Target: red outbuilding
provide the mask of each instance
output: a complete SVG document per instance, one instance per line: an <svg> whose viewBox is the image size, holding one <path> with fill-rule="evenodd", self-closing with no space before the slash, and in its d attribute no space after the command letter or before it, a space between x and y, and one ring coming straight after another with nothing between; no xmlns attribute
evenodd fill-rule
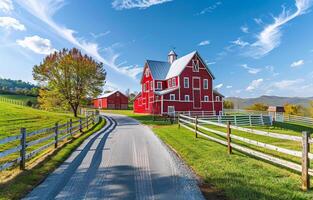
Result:
<svg viewBox="0 0 313 200"><path fill-rule="evenodd" d="M127 109L128 107L128 97L121 92L119 91L115 91L107 93L93 100L94 106L95 108L112 109L118 110L123 109Z"/></svg>
<svg viewBox="0 0 313 200"><path fill-rule="evenodd" d="M141 113L159 114L163 115L164 114L182 111L205 111L214 114L220 114L223 110L223 95L213 89L213 80L216 79L197 51L191 53L182 57L178 58L175 52L171 51L168 55L168 62L160 61L146 60L141 79L141 92L136 97L134 103L134 112Z"/></svg>

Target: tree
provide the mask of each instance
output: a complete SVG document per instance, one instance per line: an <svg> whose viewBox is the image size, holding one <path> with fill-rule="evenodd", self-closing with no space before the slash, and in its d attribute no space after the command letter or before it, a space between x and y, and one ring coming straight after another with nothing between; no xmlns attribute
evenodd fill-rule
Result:
<svg viewBox="0 0 313 200"><path fill-rule="evenodd" d="M288 104L288 103L284 105L285 112L286 114L295 115L302 115L304 112L304 108L300 105L292 104Z"/></svg>
<svg viewBox="0 0 313 200"><path fill-rule="evenodd" d="M102 65L104 64L96 62L93 58L82 54L78 49L74 48L70 50L64 49L58 52L55 52L47 56L40 65L33 66L33 78L40 83L41 86L45 86L47 88L46 92L53 92L57 94L56 97L62 102L66 102L71 108L75 117L77 117L77 112L79 107L84 100L89 97L95 97L101 94L105 81L106 73Z"/></svg>
<svg viewBox="0 0 313 200"><path fill-rule="evenodd" d="M250 110L261 111L267 111L268 109L268 105L261 103L256 103L250 106L246 107L246 110Z"/></svg>
<svg viewBox="0 0 313 200"><path fill-rule="evenodd" d="M224 103L224 109L234 109L234 103L233 102L229 100L225 100Z"/></svg>

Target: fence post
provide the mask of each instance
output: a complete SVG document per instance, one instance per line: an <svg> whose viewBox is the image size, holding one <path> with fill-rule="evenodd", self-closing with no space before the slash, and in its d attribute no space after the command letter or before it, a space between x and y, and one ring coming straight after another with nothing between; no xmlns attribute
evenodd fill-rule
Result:
<svg viewBox="0 0 313 200"><path fill-rule="evenodd" d="M86 118L87 122L86 120L86 126L88 130L89 128L89 118L88 114Z"/></svg>
<svg viewBox="0 0 313 200"><path fill-rule="evenodd" d="M21 141L20 139L21 146L20 155L21 159L20 164L20 168L21 170L25 170L26 154L26 128L21 128Z"/></svg>
<svg viewBox="0 0 313 200"><path fill-rule="evenodd" d="M237 118L235 114L234 116L234 122L237 127Z"/></svg>
<svg viewBox="0 0 313 200"><path fill-rule="evenodd" d="M198 136L198 116L195 116L195 129L196 139Z"/></svg>
<svg viewBox="0 0 313 200"><path fill-rule="evenodd" d="M95 114L93 112L92 119L92 123L94 126L95 122Z"/></svg>
<svg viewBox="0 0 313 200"><path fill-rule="evenodd" d="M231 126L230 128L231 123L229 120L227 123L227 142L228 150L228 154L232 154L231 139Z"/></svg>
<svg viewBox="0 0 313 200"><path fill-rule="evenodd" d="M58 146L58 133L59 135L58 127L58 123L59 122L55 123L55 148L59 147Z"/></svg>
<svg viewBox="0 0 313 200"><path fill-rule="evenodd" d="M180 128L180 114L178 114L178 128Z"/></svg>
<svg viewBox="0 0 313 200"><path fill-rule="evenodd" d="M250 116L249 114L249 123L251 127L252 125L251 114Z"/></svg>
<svg viewBox="0 0 313 200"><path fill-rule="evenodd" d="M302 189L303 191L307 191L310 187L310 177L308 173L309 165L308 150L309 152L308 134L306 131L303 131L302 133L303 135L302 148Z"/></svg>
<svg viewBox="0 0 313 200"><path fill-rule="evenodd" d="M81 133L82 131L82 119L80 118L79 122L80 126L79 127Z"/></svg>
<svg viewBox="0 0 313 200"><path fill-rule="evenodd" d="M260 115L261 119L261 124L264 125L264 123L263 114Z"/></svg>
<svg viewBox="0 0 313 200"><path fill-rule="evenodd" d="M69 132L70 130L70 134L72 137L72 119L70 119L69 128L70 128Z"/></svg>

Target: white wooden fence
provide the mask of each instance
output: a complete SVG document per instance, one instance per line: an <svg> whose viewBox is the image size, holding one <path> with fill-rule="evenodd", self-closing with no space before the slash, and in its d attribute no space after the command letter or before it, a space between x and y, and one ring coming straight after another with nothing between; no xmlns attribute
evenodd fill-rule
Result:
<svg viewBox="0 0 313 200"><path fill-rule="evenodd" d="M231 153L233 148L237 150L242 152L282 166L302 173L302 186L303 190L308 190L309 186L309 176L313 176L313 170L309 168L309 159L313 159L313 154L309 153L309 144L313 142L309 137L307 132L302 132L302 137L261 131L248 128L245 128L233 125L229 121L226 125L222 123L214 122L204 119L200 119L197 117L192 117L184 115L179 115L178 120L178 125L188 129L195 132L197 138L199 134L203 137L218 143L228 146L229 153ZM302 151L291 150L262 142L242 137L231 133L232 129L246 132L252 134L270 137L285 140L296 141L302 144ZM297 157L302 158L302 165L266 154L259 151L253 150L247 147L241 146L231 141L232 139L236 140L255 146L260 147L274 151ZM225 128L226 132L219 131L204 125L211 125ZM221 136L226 138L226 141L206 134L205 131L212 133L216 135Z"/></svg>
<svg viewBox="0 0 313 200"><path fill-rule="evenodd" d="M0 140L0 145L15 146L11 148L4 150L0 152L0 159L2 159L13 154L20 153L12 159L4 163L0 164L0 171L7 169L17 164L20 164L20 169L24 171L26 161L32 158L46 149L54 145L55 148L59 148L58 147L59 142L71 137L77 133L82 132L84 128L89 129L93 124L98 123L99 119L99 115L93 114L85 118L74 121L70 120L70 121L64 124L60 124L56 123L55 126L46 128L28 133L25 128L21 128L20 134L1 139ZM27 151L29 147L35 147L29 152ZM17 145L11 145L15 143Z"/></svg>

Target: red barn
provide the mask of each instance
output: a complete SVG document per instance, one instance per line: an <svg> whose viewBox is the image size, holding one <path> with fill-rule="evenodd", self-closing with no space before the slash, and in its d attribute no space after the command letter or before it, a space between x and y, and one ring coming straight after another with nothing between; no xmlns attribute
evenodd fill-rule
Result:
<svg viewBox="0 0 313 200"><path fill-rule="evenodd" d="M223 111L223 95L213 90L213 84L214 76L199 54L199 53L195 51L178 59L175 52L171 51L168 55L168 62L160 61L146 60L143 71L141 82L142 89L135 99L134 104L134 112L156 114L163 114L181 111L208 111L214 114L218 114Z"/></svg>
<svg viewBox="0 0 313 200"><path fill-rule="evenodd" d="M122 93L118 91L114 91L105 94L98 98L93 100L94 106L95 108L114 109L118 110L123 109L127 109L128 107L128 97Z"/></svg>

